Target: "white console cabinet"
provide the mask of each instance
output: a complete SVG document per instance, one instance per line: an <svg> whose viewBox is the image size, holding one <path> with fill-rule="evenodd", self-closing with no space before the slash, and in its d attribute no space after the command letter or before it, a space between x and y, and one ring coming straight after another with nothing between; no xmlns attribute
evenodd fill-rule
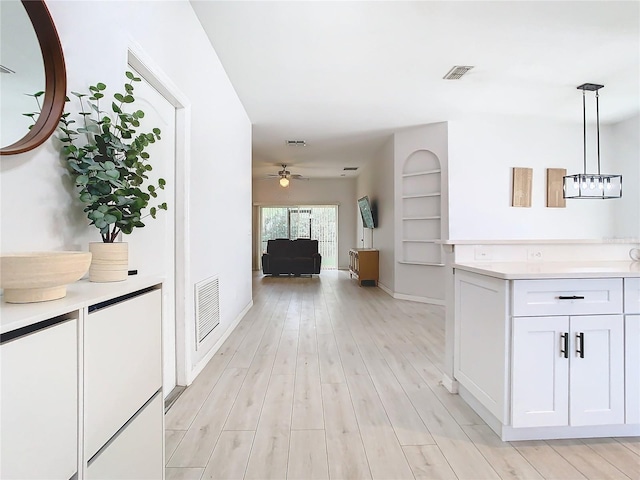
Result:
<svg viewBox="0 0 640 480"><path fill-rule="evenodd" d="M476 267L468 271L460 268L455 271L455 340L454 373L461 395L504 440L640 435L640 300L638 278L508 278L492 272L481 274Z"/></svg>
<svg viewBox="0 0 640 480"><path fill-rule="evenodd" d="M164 477L163 458L163 413L161 338L161 284L158 278L137 278L110 284L94 284L84 281L69 286L67 297L55 301L21 305L2 303L0 307L2 370L1 412L2 416L0 477L4 480L61 479L160 480Z"/></svg>

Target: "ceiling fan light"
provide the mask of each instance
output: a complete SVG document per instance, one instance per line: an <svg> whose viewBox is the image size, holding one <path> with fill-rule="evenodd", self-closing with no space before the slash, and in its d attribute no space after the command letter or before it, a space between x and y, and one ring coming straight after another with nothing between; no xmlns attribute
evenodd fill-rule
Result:
<svg viewBox="0 0 640 480"><path fill-rule="evenodd" d="M281 177L279 181L280 185L281 186L286 188L287 187L288 187L290 182L288 178L284 177Z"/></svg>

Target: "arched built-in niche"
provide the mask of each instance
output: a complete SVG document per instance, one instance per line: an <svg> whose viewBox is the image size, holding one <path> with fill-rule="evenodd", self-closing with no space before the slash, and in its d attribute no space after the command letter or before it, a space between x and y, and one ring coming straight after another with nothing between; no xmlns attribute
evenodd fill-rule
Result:
<svg viewBox="0 0 640 480"><path fill-rule="evenodd" d="M442 266L440 245L436 242L441 239L441 167L439 159L433 152L426 150L417 150L407 157L403 165L402 176L402 256L401 263Z"/></svg>

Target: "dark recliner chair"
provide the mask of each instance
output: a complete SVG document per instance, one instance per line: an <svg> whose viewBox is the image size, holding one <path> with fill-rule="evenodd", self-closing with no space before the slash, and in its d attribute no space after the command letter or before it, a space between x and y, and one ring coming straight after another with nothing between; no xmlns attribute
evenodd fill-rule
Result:
<svg viewBox="0 0 640 480"><path fill-rule="evenodd" d="M318 252L318 240L302 239L291 240L287 239L276 239L267 241L267 252L262 255L262 263L263 273L272 275L291 274L298 276L304 274L319 274L321 266L321 256Z"/></svg>

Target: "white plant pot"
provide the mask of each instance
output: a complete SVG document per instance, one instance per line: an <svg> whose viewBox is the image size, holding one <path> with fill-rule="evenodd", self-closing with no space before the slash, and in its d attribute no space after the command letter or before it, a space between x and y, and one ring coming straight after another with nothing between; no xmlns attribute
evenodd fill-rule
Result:
<svg viewBox="0 0 640 480"><path fill-rule="evenodd" d="M97 242L90 242L89 249L92 254L92 258L91 265L89 269L89 280L92 282L110 282L123 281L128 278L128 243L120 242L109 243Z"/></svg>

